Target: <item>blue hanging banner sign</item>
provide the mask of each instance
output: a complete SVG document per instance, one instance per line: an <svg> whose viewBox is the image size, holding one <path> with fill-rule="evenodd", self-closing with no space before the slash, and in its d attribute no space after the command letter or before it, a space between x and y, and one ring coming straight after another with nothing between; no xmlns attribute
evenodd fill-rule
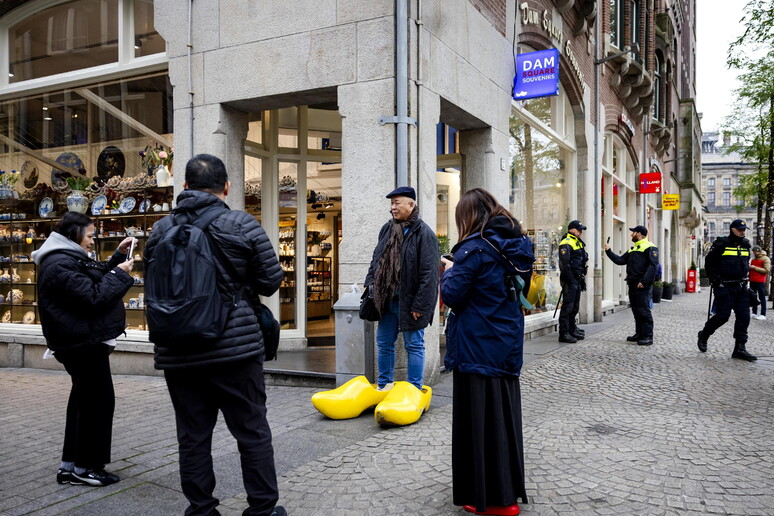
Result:
<svg viewBox="0 0 774 516"><path fill-rule="evenodd" d="M523 100L533 98L559 95L559 52L557 48L543 50L516 55L516 74L514 79L513 100Z"/></svg>

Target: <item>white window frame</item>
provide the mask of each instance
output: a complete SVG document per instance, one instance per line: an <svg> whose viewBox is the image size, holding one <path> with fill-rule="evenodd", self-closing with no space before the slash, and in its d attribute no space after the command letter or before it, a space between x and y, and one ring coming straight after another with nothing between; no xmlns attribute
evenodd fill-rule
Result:
<svg viewBox="0 0 774 516"><path fill-rule="evenodd" d="M8 15L0 19L0 53L0 99L26 96L52 89L70 88L93 83L95 79L106 80L121 78L146 72L165 70L168 65L167 51L147 56L135 57L134 38L134 0L118 0L118 35L119 39L118 58L116 62L19 82L10 83L8 74L9 68L8 50L9 46L9 28L35 13L72 0L41 0L28 3L14 10Z"/></svg>

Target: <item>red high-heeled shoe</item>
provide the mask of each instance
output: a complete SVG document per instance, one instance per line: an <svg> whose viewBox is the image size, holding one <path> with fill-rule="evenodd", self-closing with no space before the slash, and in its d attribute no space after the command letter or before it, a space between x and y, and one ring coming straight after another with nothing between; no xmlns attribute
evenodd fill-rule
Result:
<svg viewBox="0 0 774 516"><path fill-rule="evenodd" d="M520 510L518 504L514 504L510 506L488 506L484 512L480 512L476 511L475 506L471 505L465 505L463 508L467 511L479 515L511 516L514 516L520 514Z"/></svg>

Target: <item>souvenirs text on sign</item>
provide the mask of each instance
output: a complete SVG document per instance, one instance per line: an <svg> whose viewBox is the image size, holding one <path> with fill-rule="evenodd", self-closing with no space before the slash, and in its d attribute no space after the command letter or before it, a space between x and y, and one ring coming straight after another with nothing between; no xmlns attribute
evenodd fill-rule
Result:
<svg viewBox="0 0 774 516"><path fill-rule="evenodd" d="M640 174L640 192L638 192L642 194L655 193L662 193L661 177L661 173L655 172L657 173L644 173Z"/></svg>
<svg viewBox="0 0 774 516"><path fill-rule="evenodd" d="M516 74L514 80L513 98L518 101L532 98L559 95L559 52L556 48L520 54L516 58Z"/></svg>
<svg viewBox="0 0 774 516"><path fill-rule="evenodd" d="M680 194L664 194L662 197L662 210L676 210L680 208Z"/></svg>

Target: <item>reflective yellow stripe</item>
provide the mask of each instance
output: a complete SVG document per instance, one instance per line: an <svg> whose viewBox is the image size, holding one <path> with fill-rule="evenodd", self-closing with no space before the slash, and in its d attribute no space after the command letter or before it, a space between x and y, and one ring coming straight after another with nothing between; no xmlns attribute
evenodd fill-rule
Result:
<svg viewBox="0 0 774 516"><path fill-rule="evenodd" d="M740 247L726 247L724 249L723 256L736 256L749 257L750 254L748 249Z"/></svg>
<svg viewBox="0 0 774 516"><path fill-rule="evenodd" d="M561 241L559 245L570 245L573 250L582 249L584 247L580 242L578 238L571 234L567 234L565 238Z"/></svg>
<svg viewBox="0 0 774 516"><path fill-rule="evenodd" d="M642 239L635 244L630 250L630 252L643 252L655 245L646 239Z"/></svg>

